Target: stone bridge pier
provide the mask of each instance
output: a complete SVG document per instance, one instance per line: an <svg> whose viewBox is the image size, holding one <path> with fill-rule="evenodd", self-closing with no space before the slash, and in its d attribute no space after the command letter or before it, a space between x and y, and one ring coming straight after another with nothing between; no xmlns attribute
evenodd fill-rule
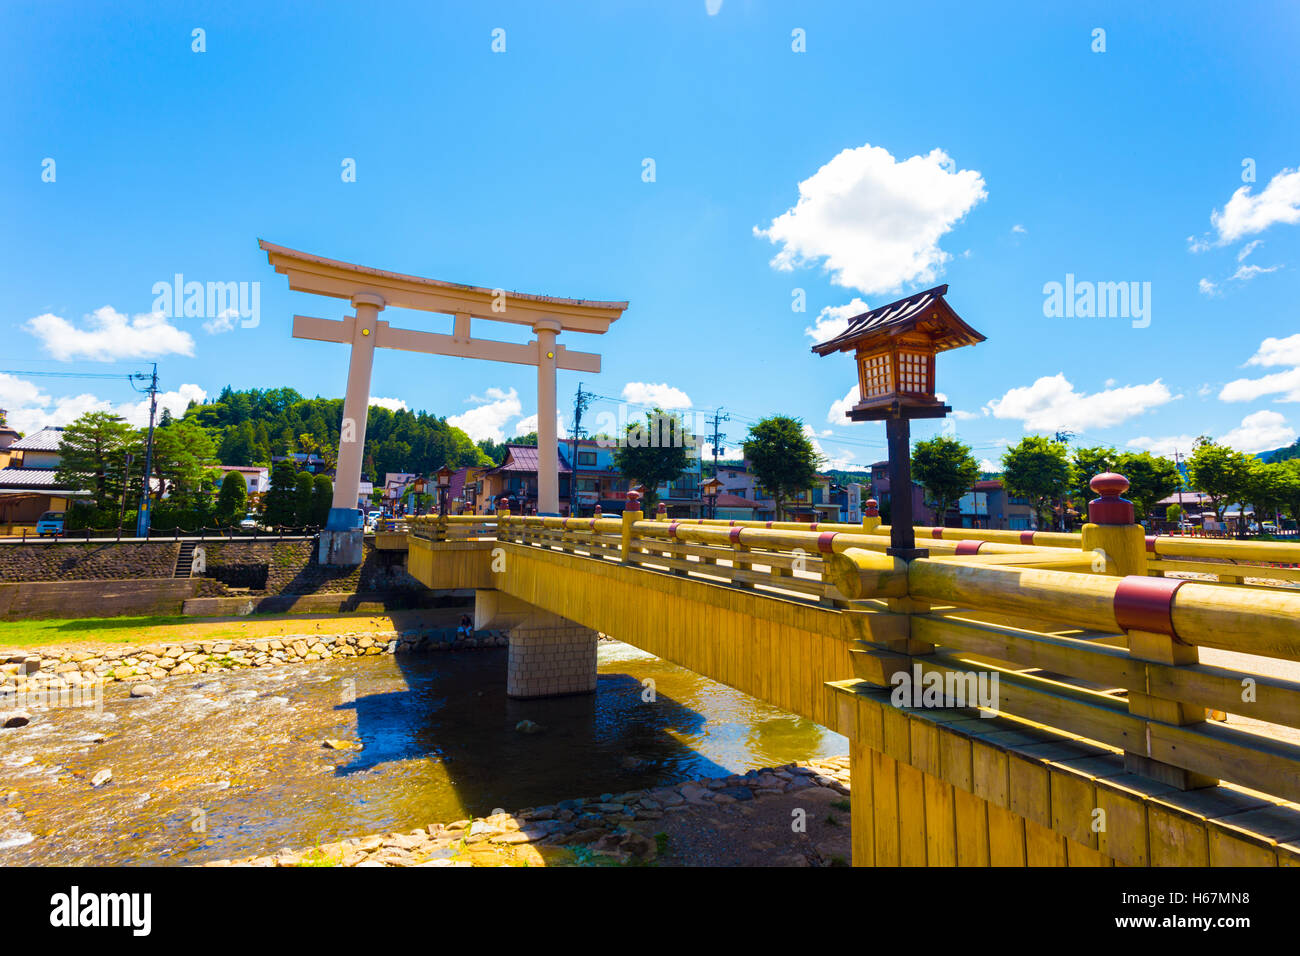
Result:
<svg viewBox="0 0 1300 956"><path fill-rule="evenodd" d="M475 629L496 628L508 630L509 637L507 696L522 699L591 693L595 692L598 632L497 591L480 590L476 592Z"/></svg>

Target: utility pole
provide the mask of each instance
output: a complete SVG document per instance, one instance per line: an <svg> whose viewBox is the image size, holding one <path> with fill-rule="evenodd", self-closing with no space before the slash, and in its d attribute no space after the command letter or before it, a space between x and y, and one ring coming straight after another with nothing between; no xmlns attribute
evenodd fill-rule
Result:
<svg viewBox="0 0 1300 956"><path fill-rule="evenodd" d="M1058 528L1059 531L1067 531L1064 500L1064 489L1063 487L1058 497L1058 502L1060 513ZM1056 431L1055 436L1056 441L1067 445L1075 437L1075 433L1067 430Z"/></svg>
<svg viewBox="0 0 1300 956"><path fill-rule="evenodd" d="M1182 534L1183 522L1186 521L1190 524L1190 520L1187 516L1183 504L1183 487L1184 483L1182 471L1182 456L1175 446L1174 455L1177 470L1179 475L1178 498L1179 507L1178 532Z"/></svg>
<svg viewBox="0 0 1300 956"><path fill-rule="evenodd" d="M719 407L712 418L705 420L713 426L712 443L713 471L711 478L717 479L718 459L721 450L719 443L727 437L719 432L721 422L729 421L729 414L723 414L723 409ZM710 518L716 517L716 496L710 514Z"/></svg>
<svg viewBox="0 0 1300 956"><path fill-rule="evenodd" d="M572 462L570 496L570 515L575 516L581 516L581 510L578 500L577 490L578 474L578 442L582 436L581 419L593 396L591 392L585 392L580 381L574 404L574 422L571 436Z"/></svg>
<svg viewBox="0 0 1300 956"><path fill-rule="evenodd" d="M149 380L150 384L143 391L150 395L150 413L147 439L145 464L142 479L142 490L137 524L136 537L147 538L149 533L151 515L150 510L150 482L152 471L152 459L158 387L157 363L153 363L151 376L144 373L134 373L129 377L135 381Z"/></svg>

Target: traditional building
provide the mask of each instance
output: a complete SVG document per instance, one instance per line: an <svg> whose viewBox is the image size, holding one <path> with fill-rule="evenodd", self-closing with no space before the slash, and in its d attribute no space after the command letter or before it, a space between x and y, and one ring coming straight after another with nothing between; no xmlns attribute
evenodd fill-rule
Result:
<svg viewBox="0 0 1300 956"><path fill-rule="evenodd" d="M48 427L10 443L4 449L8 459L5 467L0 467L0 533L12 534L34 529L37 520L47 511L65 512L72 498L84 496L87 492L60 484L57 480L57 470L61 461L59 450L63 435L63 427Z"/></svg>

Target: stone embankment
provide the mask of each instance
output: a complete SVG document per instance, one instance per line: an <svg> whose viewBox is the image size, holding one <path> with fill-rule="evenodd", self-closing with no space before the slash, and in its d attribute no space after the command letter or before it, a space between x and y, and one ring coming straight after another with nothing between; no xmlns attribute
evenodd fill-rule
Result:
<svg viewBox="0 0 1300 956"><path fill-rule="evenodd" d="M0 705L7 694L92 687L97 684L142 682L187 674L219 672L242 668L266 668L288 664L389 654L435 652L452 649L508 646L508 636L494 631L476 632L472 637L456 639L456 629L381 631L321 635L307 633L280 637L162 643L158 645L100 650L41 648L4 654L0 669Z"/></svg>
<svg viewBox="0 0 1300 956"><path fill-rule="evenodd" d="M549 805L432 825L407 832L371 835L296 850L285 848L273 854L213 862L207 866L367 866L434 867L614 864L700 865L707 864L801 866L848 865L848 822L849 769L847 756L637 791L565 800Z"/></svg>

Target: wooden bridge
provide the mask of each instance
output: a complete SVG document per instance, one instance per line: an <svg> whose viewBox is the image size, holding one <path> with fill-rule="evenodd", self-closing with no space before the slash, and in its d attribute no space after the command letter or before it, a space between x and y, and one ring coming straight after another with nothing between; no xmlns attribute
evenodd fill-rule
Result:
<svg viewBox="0 0 1300 956"><path fill-rule="evenodd" d="M872 514L860 525L665 520L630 511L617 518L465 517L411 519L408 528L409 571L430 588L475 588L478 624L511 627L510 692L521 697L594 690L596 633L601 632L831 728L849 738L852 760L854 865L1298 865L1300 854L1300 545L1144 536L1117 484L1099 479L1083 534L918 528L927 555L907 562L887 554L889 530Z"/></svg>

